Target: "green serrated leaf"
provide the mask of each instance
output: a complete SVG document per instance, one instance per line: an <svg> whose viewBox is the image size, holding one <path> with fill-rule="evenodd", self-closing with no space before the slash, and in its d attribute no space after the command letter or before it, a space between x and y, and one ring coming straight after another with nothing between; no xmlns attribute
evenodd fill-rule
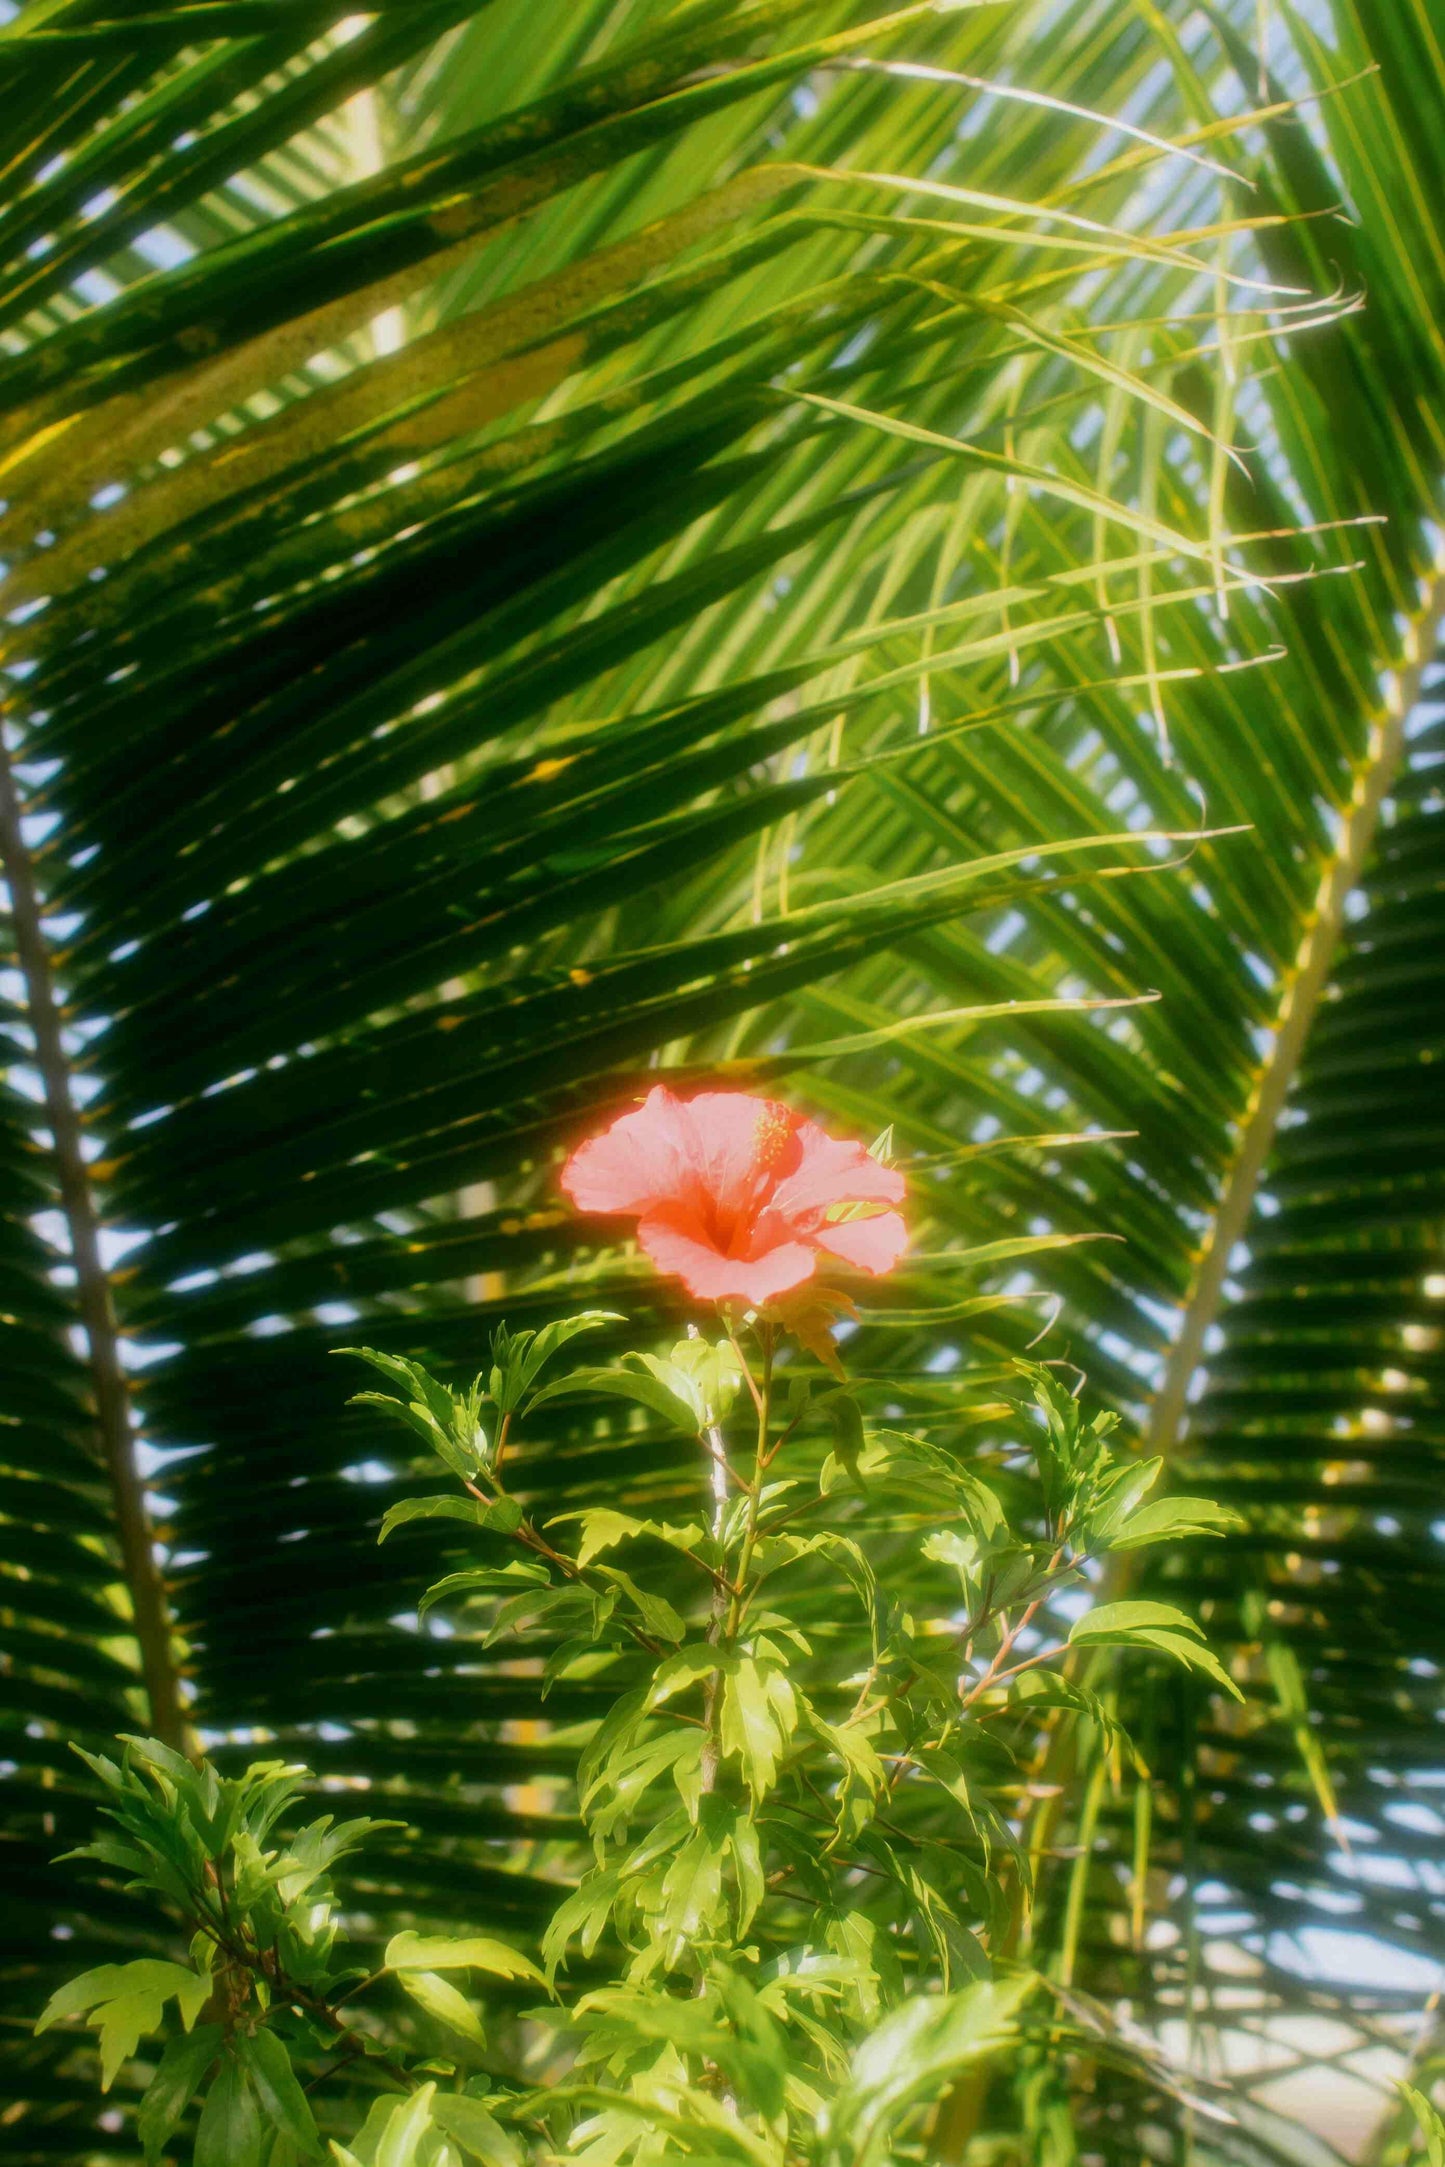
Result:
<svg viewBox="0 0 1445 2167"><path fill-rule="evenodd" d="M1116 1551L1136 1549L1165 1540L1191 1538L1203 1535L1221 1536L1246 1525L1239 1513L1201 1497L1169 1497L1144 1506L1115 1520L1103 1543L1094 1535L1093 1542Z"/></svg>
<svg viewBox="0 0 1445 2167"><path fill-rule="evenodd" d="M417 2167L420 2143L431 2126L431 2110L437 2089L434 2083L423 2084L409 2099L397 2104L391 2111L382 2127L376 2149L374 2167Z"/></svg>
<svg viewBox="0 0 1445 2167"><path fill-rule="evenodd" d="M192 2033L170 2040L149 2083L137 2114L136 2127L148 2162L157 2162L163 2149L220 2050L226 2035L220 2025L198 2025Z"/></svg>
<svg viewBox="0 0 1445 2167"><path fill-rule="evenodd" d="M486 2044L486 2034L482 2021L473 2007L456 1987L436 1973L407 1967L397 1971L403 1989L420 2007L450 2030L484 2048Z"/></svg>
<svg viewBox="0 0 1445 2167"><path fill-rule="evenodd" d="M778 1764L797 1721L797 1699L789 1682L781 1670L766 1669L745 1655L724 1676L721 1706L720 1740L724 1754L736 1757L755 1802L759 1804L775 1784Z"/></svg>
<svg viewBox="0 0 1445 2167"><path fill-rule="evenodd" d="M686 1622L667 1599L642 1588L628 1573L616 1567L599 1565L594 1570L625 1593L635 1608L648 1632L666 1641L682 1641L688 1631Z"/></svg>
<svg viewBox="0 0 1445 2167"><path fill-rule="evenodd" d="M622 1367L579 1370L536 1393L531 1403L533 1411L564 1397L589 1397L618 1398L633 1402L661 1416L671 1426L689 1435L698 1435L705 1422L704 1410L693 1398L687 1381L679 1371L673 1379L677 1390L651 1369Z"/></svg>
<svg viewBox="0 0 1445 2167"><path fill-rule="evenodd" d="M664 1951L663 1962L676 1967L699 1941L716 1940L722 1911L722 1876L727 1850L726 1841L702 1826L688 1838L664 1874L659 1909L653 1924Z"/></svg>
<svg viewBox="0 0 1445 2167"><path fill-rule="evenodd" d="M387 1946L384 1960L386 1969L399 1973L421 1970L436 1972L475 1968L503 1978L527 1978L543 1984L543 1975L532 1960L506 1944L487 1936L446 1937L421 1935L409 1929L394 1936Z"/></svg>
<svg viewBox="0 0 1445 2167"><path fill-rule="evenodd" d="M503 1566L467 1568L445 1576L426 1591L418 1605L418 1615L424 1617L430 1609L440 1603L464 1599L477 1594L513 1594L520 1588L549 1586L548 1567L519 1558Z"/></svg>
<svg viewBox="0 0 1445 2167"><path fill-rule="evenodd" d="M277 2034L263 2028L248 2036L239 2034L237 2044L241 2062L253 2085L265 2120L305 2159L319 2158L322 2146L310 2104L294 2072L287 2049Z"/></svg>
<svg viewBox="0 0 1445 2167"><path fill-rule="evenodd" d="M438 2092L431 2109L433 2123L455 2141L468 2156L481 2162L483 2167L523 2167L524 2152L516 2137L502 2126L481 2101L464 2094Z"/></svg>
<svg viewBox="0 0 1445 2167"><path fill-rule="evenodd" d="M236 2055L227 2053L207 2096L197 2128L193 2167L261 2167L264 2128L257 2098Z"/></svg>
<svg viewBox="0 0 1445 2167"><path fill-rule="evenodd" d="M508 1497L491 1503L445 1495L399 1501L384 1514L377 1542L384 1542L397 1527L421 1520L449 1519L505 1536L514 1532L523 1519L522 1506Z"/></svg>
<svg viewBox="0 0 1445 2167"><path fill-rule="evenodd" d="M665 1659L658 1667L647 1695L647 1707L656 1708L709 1675L732 1667L738 1659L731 1651L719 1649L710 1643L698 1643L679 1650Z"/></svg>
<svg viewBox="0 0 1445 2167"><path fill-rule="evenodd" d="M1070 1642L1075 1644L1120 1638L1144 1629L1164 1629L1203 1641L1203 1631L1196 1621L1175 1606L1158 1602L1132 1600L1100 1604L1089 1610L1074 1623L1069 1636Z"/></svg>
<svg viewBox="0 0 1445 2167"><path fill-rule="evenodd" d="M190 2030L211 1992L210 1975L162 1960L144 1959L127 1964L104 1966L78 1977L55 1991L35 2026L38 2034L64 2018L87 2015L100 2032L103 2090L108 2090L122 2064L133 2055L141 2038L160 2029L166 1999L175 1998L186 2030Z"/></svg>
<svg viewBox="0 0 1445 2167"><path fill-rule="evenodd" d="M534 1334L519 1335L519 1350L506 1369L503 1390L497 1402L504 1412L517 1409L542 1370L578 1335L627 1321L620 1313L597 1310L589 1310L544 1326Z"/></svg>
<svg viewBox="0 0 1445 2167"><path fill-rule="evenodd" d="M559 1515L546 1524L550 1527L572 1521L579 1522L582 1531L575 1555L576 1565L585 1568L596 1557L621 1544L652 1532L652 1524L609 1507L597 1507Z"/></svg>
<svg viewBox="0 0 1445 2167"><path fill-rule="evenodd" d="M1205 1644L1198 1624L1172 1605L1140 1601L1103 1604L1076 1621L1069 1636L1071 1644L1154 1648L1210 1678L1234 1699L1243 1701L1243 1693Z"/></svg>

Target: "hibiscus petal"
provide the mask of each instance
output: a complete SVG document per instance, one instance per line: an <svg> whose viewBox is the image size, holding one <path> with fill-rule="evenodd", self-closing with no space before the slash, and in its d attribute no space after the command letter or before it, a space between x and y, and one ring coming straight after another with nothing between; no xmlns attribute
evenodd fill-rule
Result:
<svg viewBox="0 0 1445 2167"><path fill-rule="evenodd" d="M760 1256L746 1259L726 1256L707 1240L700 1222L679 1213L643 1217L637 1229L639 1243L661 1272L680 1278L693 1296L709 1302L734 1297L756 1306L812 1277L816 1261L815 1251L803 1242L785 1242Z"/></svg>
<svg viewBox="0 0 1445 2167"><path fill-rule="evenodd" d="M702 1092L685 1102L683 1110L691 1132L693 1161L703 1187L712 1202L721 1237L755 1213L780 1166L796 1166L799 1154L794 1138L800 1118L785 1105L749 1094L732 1092Z"/></svg>
<svg viewBox="0 0 1445 2167"><path fill-rule="evenodd" d="M825 1225L812 1237L819 1246L865 1272L876 1276L888 1272L897 1263L907 1247L907 1229L901 1214L888 1212L874 1216Z"/></svg>
<svg viewBox="0 0 1445 2167"><path fill-rule="evenodd" d="M642 1212L665 1199L680 1200L695 1191L694 1139L686 1108L664 1087L654 1087L641 1107L617 1119L606 1131L582 1144L566 1163L559 1180L579 1210L606 1214Z"/></svg>
<svg viewBox="0 0 1445 2167"><path fill-rule="evenodd" d="M770 1208L784 1218L801 1219L836 1204L858 1202L898 1203L902 1201L907 1188L902 1173L873 1159L856 1140L831 1138L817 1123L805 1119L797 1130L802 1159L796 1170L778 1182Z"/></svg>

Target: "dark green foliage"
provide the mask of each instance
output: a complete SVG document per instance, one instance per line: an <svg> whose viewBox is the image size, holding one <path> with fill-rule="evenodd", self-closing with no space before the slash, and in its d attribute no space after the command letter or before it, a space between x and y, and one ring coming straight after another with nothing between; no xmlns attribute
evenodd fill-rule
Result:
<svg viewBox="0 0 1445 2167"><path fill-rule="evenodd" d="M1036 1400L1006 1457L1034 1463L1011 1522L993 1485L921 1436L863 1425L846 1484L805 1361L773 1316L731 1306L715 1343L696 1332L661 1359L575 1372L565 1386L594 1404L608 1381L675 1380L662 1405L639 1401L687 1437L710 1513L664 1524L602 1507L537 1523L506 1492L502 1443L559 1388L536 1385L548 1358L609 1317L574 1316L536 1335L496 1330L491 1370L454 1395L416 1364L365 1353L407 1396L361 1395L415 1431L420 1420L436 1460L476 1505L484 1559L428 1591L471 1644L532 1647L551 1634L544 1690L577 1675L597 1683L605 1711L581 1753L576 1785L592 1858L574 1857L536 1960L486 1933L394 1933L370 1975L349 1968L336 1934L329 1868L375 1833L369 1820L280 1829L305 1773L270 1761L228 1781L156 1743L133 1741L122 1764L93 1760L124 1842L101 1839L76 1855L130 1875L191 1932L189 1965L144 1960L85 1974L55 1992L38 2028L80 2017L99 2027L105 2086L177 2000L183 2031L165 2046L138 2116L149 2155L168 2142L199 2084L195 2167L260 2167L321 2154L310 2092L347 2136L335 2159L450 2167L449 2139L497 2166L605 2145L612 2160L729 2159L761 2166L878 2167L947 2124L955 2087L1012 2052L1041 2050L1060 2071L1097 2043L1027 1969L989 1960L1033 1877L1010 1808L1050 1718L1066 1708L1117 1752L1130 1744L1100 1698L1065 1675L1082 1628L1138 1654L1160 1651L1229 1685L1189 1616L1163 1603L1106 1605L1059 1639L1051 1607L1089 1576L1091 1527L1145 1547L1174 1531L1143 1499L1156 1472L1110 1451L1111 1416L1089 1421L1047 1369L1025 1366ZM525 2012L523 2053L496 2048L471 1996L477 1979L543 1987L555 2005ZM1112 2036L1112 2062L1150 2095L1174 2091L1163 2065ZM420 2014L418 2043L372 2006L375 1988L395 1982ZM1200 1500L1178 1500L1181 1519L1223 1534L1233 1516ZM386 2092L368 2103L356 2080L367 2067ZM884 1593L884 1569L909 1586L907 1605Z"/></svg>

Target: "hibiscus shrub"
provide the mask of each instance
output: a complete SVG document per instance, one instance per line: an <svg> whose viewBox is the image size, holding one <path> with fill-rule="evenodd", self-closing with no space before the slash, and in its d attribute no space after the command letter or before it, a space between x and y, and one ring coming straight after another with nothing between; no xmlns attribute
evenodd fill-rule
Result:
<svg viewBox="0 0 1445 2167"><path fill-rule="evenodd" d="M847 1380L829 1324L852 1306L819 1269L887 1272L905 1246L900 1173L774 1102L715 1092L681 1102L661 1089L573 1155L562 1182L581 1210L635 1218L640 1246L699 1306L678 1344L576 1367L580 1339L624 1320L596 1310L494 1338L490 1368L460 1392L397 1356L354 1348L386 1385L358 1397L418 1440L444 1485L387 1511L380 1539L419 1519L459 1522L471 1557L419 1596L419 1613L491 1644L509 1640L545 1690L570 1676L605 1685L612 1707L579 1743L576 1798L591 1857L560 1886L551 1925L530 1951L475 1931L396 1933L372 1965L357 1963L338 1927L333 1867L382 1823L294 1820L306 1773L263 1761L236 1778L140 1739L116 1763L93 1759L115 1829L83 1853L154 1894L189 1948L85 1973L55 1996L40 2021L86 2020L99 2031L103 2083L160 2032L138 2129L153 2162L189 2128L197 2167L280 2167L329 2154L342 2167L512 2167L565 2155L593 2167L676 2159L748 2167L879 2167L892 2158L961 2158L994 2089L1041 2115L1077 2052L1168 2089L1168 2071L1094 2006L1033 1975L1024 1957L1039 1830L1023 1840L1043 1742L1070 1723L1123 1774L1134 1756L1114 1717L1101 1651L1120 1644L1236 1691L1185 1612L1089 1589L1106 1555L1227 1527L1232 1516L1200 1498L1150 1499L1161 1464L1115 1448L1113 1416L1088 1414L1048 1365L1016 1364L1012 1393L932 1380L910 1415ZM694 1440L696 1475L672 1519L601 1507L542 1517L533 1452L559 1402ZM958 1447L973 1423L999 1441L987 1457Z"/></svg>

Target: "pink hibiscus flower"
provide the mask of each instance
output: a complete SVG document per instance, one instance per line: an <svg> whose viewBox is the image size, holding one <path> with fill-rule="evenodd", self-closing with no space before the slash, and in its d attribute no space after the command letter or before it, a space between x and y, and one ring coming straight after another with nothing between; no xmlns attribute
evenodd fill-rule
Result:
<svg viewBox="0 0 1445 2167"><path fill-rule="evenodd" d="M812 1278L821 1252L876 1276L893 1268L907 1244L906 1227L896 1209L906 1190L900 1173L873 1160L858 1142L831 1137L817 1124L779 1102L736 1092L705 1092L685 1101L658 1086L641 1106L574 1151L562 1173L561 1183L581 1212L636 1216L638 1242L661 1272L680 1278L694 1296L711 1302L734 1296L756 1307ZM838 1216L845 1208L876 1207L866 1216Z"/></svg>

